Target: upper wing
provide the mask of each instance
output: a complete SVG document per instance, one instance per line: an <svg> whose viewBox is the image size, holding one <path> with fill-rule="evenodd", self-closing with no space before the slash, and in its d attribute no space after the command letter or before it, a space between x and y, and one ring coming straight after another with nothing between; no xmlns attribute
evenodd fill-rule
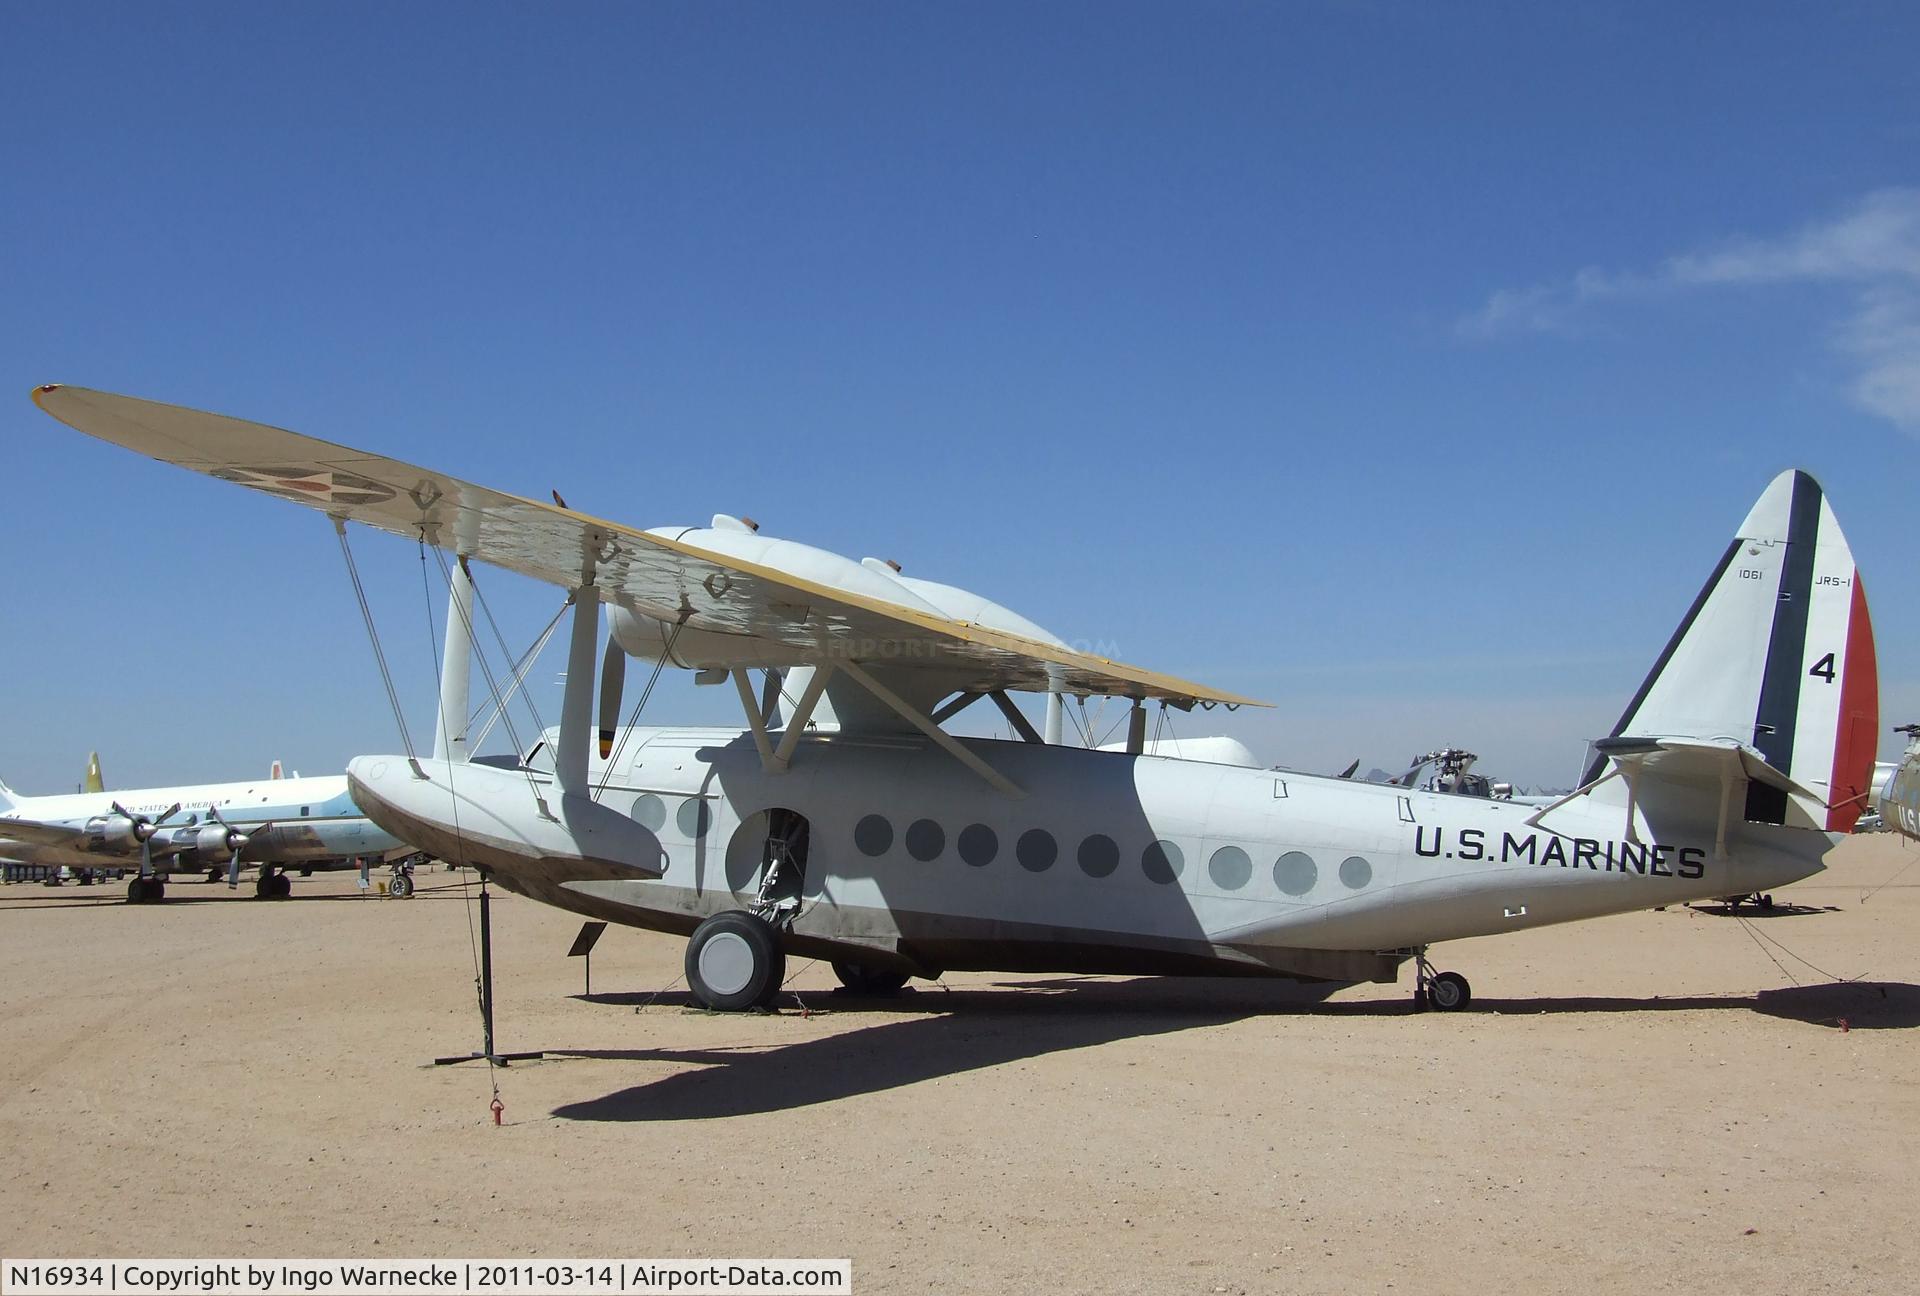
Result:
<svg viewBox="0 0 1920 1296"><path fill-rule="evenodd" d="M352 520L569 588L592 582L606 597L693 628L756 636L818 657L939 668L959 689L1048 691L1155 698L1180 706L1266 704L976 623L954 620L555 506L510 495L407 464L264 425L166 404L68 386L48 385L32 393L41 409L82 432L176 465L305 504L338 519Z"/></svg>

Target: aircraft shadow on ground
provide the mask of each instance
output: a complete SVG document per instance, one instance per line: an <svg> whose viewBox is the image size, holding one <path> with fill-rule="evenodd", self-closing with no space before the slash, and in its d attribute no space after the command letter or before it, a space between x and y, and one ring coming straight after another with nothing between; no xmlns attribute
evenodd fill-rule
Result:
<svg viewBox="0 0 1920 1296"><path fill-rule="evenodd" d="M664 1063L696 1068L553 1110L555 1118L585 1121L677 1121L769 1113L810 1106L1050 1054L1264 1016L1311 1015L1357 1017L1400 1016L1412 1012L1408 996L1326 1004L1318 1001L1325 990L1256 981L1156 978L1121 981L1066 978L951 991L924 989L893 998L864 998L838 992L808 992L801 997L816 1011L883 1018L873 1025L774 1047L548 1050L551 1057ZM1754 996L1590 997L1476 1000L1474 1012L1517 1015L1742 1010L1835 1029L1903 1029L1920 1026L1920 987L1901 983L1842 983L1759 992ZM601 994L574 998L603 1005L695 1006L683 991L667 994Z"/></svg>
<svg viewBox="0 0 1920 1296"><path fill-rule="evenodd" d="M556 1056L692 1064L700 1068L553 1110L556 1118L589 1121L662 1121L706 1119L790 1110L1070 1050L1231 1022L1260 1014L1301 1009L1327 991L1272 983L1173 978L1122 981L1067 979L1010 983L1004 989L922 990L892 998L864 998L836 992L809 992L801 997L816 1011L887 1018L874 1024L785 1046L731 1050L694 1049L550 1050ZM594 995L590 1002L692 1006L682 992L662 995ZM1397 1004L1344 1006L1380 1012L1405 1011Z"/></svg>
<svg viewBox="0 0 1920 1296"><path fill-rule="evenodd" d="M1920 986L1893 982L1840 982L1760 992L1755 998L1754 1009L1763 1014L1832 1028L1859 1029L1911 1029L1920 1025Z"/></svg>
<svg viewBox="0 0 1920 1296"><path fill-rule="evenodd" d="M1693 912L1702 916L1717 918L1767 919L1808 916L1842 912L1841 906L1810 906L1793 903L1776 903L1772 906L1763 908L1748 904L1733 906L1721 904L1697 904L1686 906Z"/></svg>

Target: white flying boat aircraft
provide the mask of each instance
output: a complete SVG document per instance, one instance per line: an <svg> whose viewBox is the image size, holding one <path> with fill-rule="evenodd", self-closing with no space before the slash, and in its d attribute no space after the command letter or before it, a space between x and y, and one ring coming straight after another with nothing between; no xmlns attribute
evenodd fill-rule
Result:
<svg viewBox="0 0 1920 1296"><path fill-rule="evenodd" d="M852 986L879 990L950 970L1257 975L1327 982L1390 981L1413 959L1416 1002L1456 1010L1469 1001L1467 980L1427 962L1432 943L1782 886L1811 875L1860 814L1876 746L1877 682L1870 622L1852 556L1818 485L1803 472L1782 473L1759 499L1575 791L1544 806L1247 767L1222 743L1209 759L1148 749L1145 705L1236 706L1248 699L1075 651L1026 619L970 592L765 535L725 516L706 528L634 529L378 456L237 419L69 386L34 393L43 410L81 431L167 461L456 554L436 756L361 756L348 767L355 800L384 828L444 859L479 866L510 889L585 915L688 936L687 977L697 999L720 1010L766 1003L780 986L787 953L828 959ZM562 723L531 760L470 761L448 718L466 715L468 559L526 573L574 593ZM619 728L620 682L627 655L688 669L738 692L745 729ZM1057 700L1065 694L1129 699L1128 741L1120 752L1059 745ZM955 737L941 722L982 697L1000 707L1019 741ZM595 739L593 681L602 602L612 622ZM1047 733L1037 732L1008 694L1047 695ZM793 705L755 694L749 670L777 673Z"/></svg>

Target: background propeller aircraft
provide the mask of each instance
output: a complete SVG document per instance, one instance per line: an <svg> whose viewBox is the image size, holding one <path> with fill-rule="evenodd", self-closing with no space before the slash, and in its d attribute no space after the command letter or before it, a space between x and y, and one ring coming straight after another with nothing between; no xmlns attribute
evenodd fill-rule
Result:
<svg viewBox="0 0 1920 1296"><path fill-rule="evenodd" d="M169 788L21 798L0 783L0 854L33 865L91 869L137 866L127 892L130 903L154 902L164 898L166 882L173 873L224 873L233 886L243 865L260 869L255 893L265 898L286 898L292 889L284 870L341 867L360 859L399 860L416 852L371 822L353 803L344 775Z"/></svg>
<svg viewBox="0 0 1920 1296"><path fill-rule="evenodd" d="M355 799L382 827L446 860L480 866L509 888L578 913L689 936L686 967L693 994L716 1009L762 1004L780 987L787 952L830 959L848 985L879 990L951 969L1276 976L1323 982L1390 981L1413 959L1417 1001L1456 1010L1470 998L1466 979L1427 963L1431 943L1780 886L1811 874L1858 815L1872 766L1878 695L1871 627L1851 553L1818 486L1805 473L1782 473L1761 496L1576 790L1544 806L1248 767L1230 746L1148 753L1145 706L1238 706L1248 699L1075 651L1030 621L972 593L763 534L744 520L642 531L278 429L122 396L56 385L34 393L42 409L79 430L158 458L454 553L436 754L358 757L347 772ZM528 574L574 592L562 723L527 760L468 759L462 723L471 646L469 560ZM621 676L629 654L733 686L745 730L620 727ZM1059 745L1057 699L1066 694L1128 699L1127 743L1117 752ZM1019 740L956 738L942 723L983 698L1000 708ZM597 740L591 721L600 603L612 605ZM1044 733L1010 699L1015 691L1047 695Z"/></svg>

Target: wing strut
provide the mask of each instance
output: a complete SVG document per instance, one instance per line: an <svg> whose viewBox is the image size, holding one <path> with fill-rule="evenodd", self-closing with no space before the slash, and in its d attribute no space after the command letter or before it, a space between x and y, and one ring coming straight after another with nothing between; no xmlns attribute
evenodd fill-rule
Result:
<svg viewBox="0 0 1920 1296"><path fill-rule="evenodd" d="M769 773L776 772L773 747L767 730L765 714L754 694L747 670L743 668L737 668L730 671L730 675L736 687L763 770Z"/></svg>
<svg viewBox="0 0 1920 1296"><path fill-rule="evenodd" d="M600 611L599 589L591 583L584 583L574 591L574 605L558 749L555 755L555 780L563 795L590 796L591 790L588 779L589 735L595 675L594 660L598 646Z"/></svg>
<svg viewBox="0 0 1920 1296"><path fill-rule="evenodd" d="M774 755L774 761L778 771L786 771L799 741L806 729L815 708L825 689L834 668L828 663L817 667L788 718L785 732Z"/></svg>
<svg viewBox="0 0 1920 1296"><path fill-rule="evenodd" d="M857 663L849 659L836 662L837 667L863 686L869 693L907 721L994 788L1013 799L1025 799L1026 791L1006 778L944 731L927 716L918 711L881 683Z"/></svg>
<svg viewBox="0 0 1920 1296"><path fill-rule="evenodd" d="M1005 690L994 690L990 696L1009 723L1025 742L1039 745L1042 741L1041 736L1008 696Z"/></svg>
<svg viewBox="0 0 1920 1296"><path fill-rule="evenodd" d="M754 697L748 672L744 669L735 669L729 672L740 698L750 731L764 771L770 774L785 773L790 767L791 759L833 672L833 665L817 666L787 720L777 748L773 744L767 725L768 715L762 703Z"/></svg>

